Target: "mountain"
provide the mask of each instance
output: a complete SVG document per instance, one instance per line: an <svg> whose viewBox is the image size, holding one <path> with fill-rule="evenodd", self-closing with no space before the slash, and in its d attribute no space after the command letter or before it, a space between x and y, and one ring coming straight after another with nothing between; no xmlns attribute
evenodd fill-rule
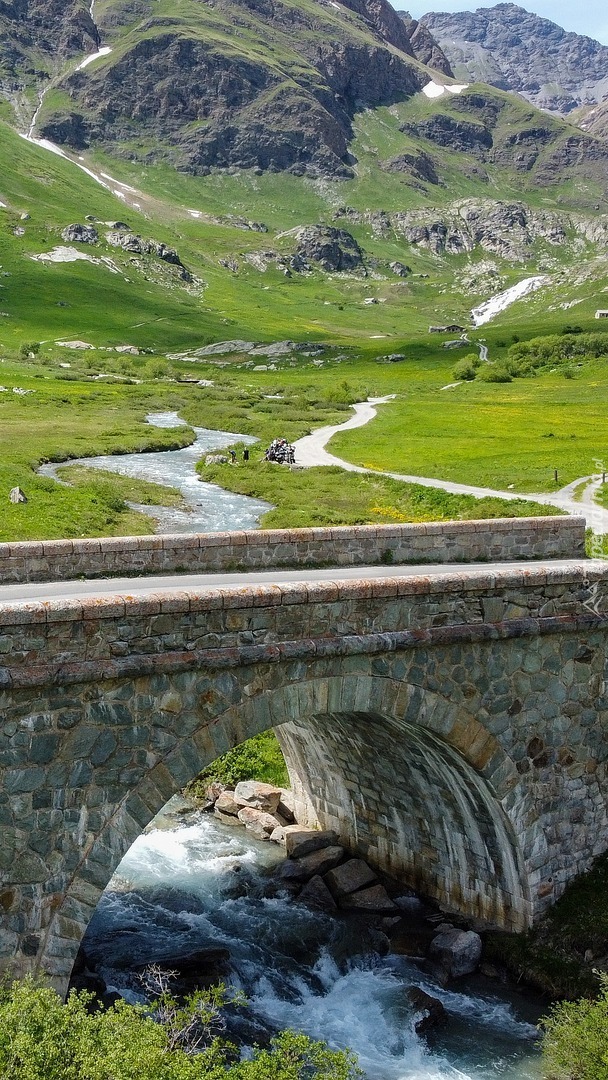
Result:
<svg viewBox="0 0 608 1080"><path fill-rule="evenodd" d="M529 12L515 4L505 3L491 7L451 14L436 12L427 13L421 20L438 42L458 78L468 82L485 82L505 90L517 92L541 109L564 115L581 106L601 103L608 95L608 48L589 37L567 32L556 24Z"/></svg>
<svg viewBox="0 0 608 1080"><path fill-rule="evenodd" d="M429 324L467 323L471 307L528 273L549 277L555 321L564 305L577 304L577 318L592 318L608 282L608 150L603 105L588 115L586 131L494 85L454 85L449 64L426 24L400 16L381 0L94 0L0 0L0 344L51 339L187 349L222 339L328 341L350 344L397 338L427 331Z"/></svg>
<svg viewBox="0 0 608 1080"><path fill-rule="evenodd" d="M144 158L164 158L175 167L199 174L214 166L286 170L316 176L352 176L348 145L353 136L352 121L357 110L391 104L418 92L429 78L416 59L419 43L427 60L429 34L411 33L386 0L344 0L342 4L300 0L181 0L112 0L88 8L78 0L66 5L60 0L0 0L1 68L4 93L21 119L26 113L28 93L36 83L47 91L37 130L44 137L79 150L94 143ZM65 66L75 54L91 52L103 42L108 55L83 69ZM436 47L433 54L444 71L450 68Z"/></svg>

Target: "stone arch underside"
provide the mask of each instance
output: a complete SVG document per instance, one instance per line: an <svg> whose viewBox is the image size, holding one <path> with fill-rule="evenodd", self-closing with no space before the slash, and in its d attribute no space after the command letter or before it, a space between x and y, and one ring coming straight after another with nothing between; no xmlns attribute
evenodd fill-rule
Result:
<svg viewBox="0 0 608 1080"><path fill-rule="evenodd" d="M200 685L195 693L191 673L155 680L142 697L149 710L151 700L180 735L173 748L139 777L125 790L74 872L53 913L34 966L53 974L57 985L66 985L78 946L102 892L123 855L155 813L199 771L231 747L272 726L278 731L297 792L308 812L322 824L336 829L348 845L376 865L449 907L514 930L530 925L531 914L522 849L525 839L517 836L503 807L513 795L518 778L513 764L493 737L467 711L432 692L382 675L368 672L348 672L316 677L302 669L298 678L269 690L261 674L237 691L234 677L226 681L223 693L228 706L210 720L201 704ZM127 694L119 684L106 688L101 708L111 717ZM144 719L134 714L134 727Z"/></svg>

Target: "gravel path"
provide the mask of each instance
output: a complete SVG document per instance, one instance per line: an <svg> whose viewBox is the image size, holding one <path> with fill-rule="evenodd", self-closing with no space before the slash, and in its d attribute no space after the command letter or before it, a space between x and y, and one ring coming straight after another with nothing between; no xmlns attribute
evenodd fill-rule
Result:
<svg viewBox="0 0 608 1080"><path fill-rule="evenodd" d="M389 471L374 470L359 466L330 454L325 448L334 433L364 426L376 416L377 406L393 399L392 395L385 397L375 398L353 405L354 415L343 424L323 427L295 442L296 464L305 467L333 465L351 472L368 473L387 476L405 482L443 490L455 494L472 495L479 498L496 497L506 500L521 500L552 505L574 516L585 517L588 526L598 533L608 533L608 511L594 502L594 496L601 482L601 476L582 477L554 493L523 494L510 490L500 490ZM574 500L574 490L585 481L588 485L579 500Z"/></svg>

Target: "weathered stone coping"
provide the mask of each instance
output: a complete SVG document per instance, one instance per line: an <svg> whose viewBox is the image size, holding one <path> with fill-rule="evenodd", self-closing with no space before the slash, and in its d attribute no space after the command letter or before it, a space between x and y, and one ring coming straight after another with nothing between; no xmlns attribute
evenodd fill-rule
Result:
<svg viewBox="0 0 608 1080"><path fill-rule="evenodd" d="M388 576L377 578L309 581L273 584L230 585L206 588L195 587L160 590L140 596L123 593L68 599L59 598L42 601L13 601L0 604L0 628L9 626L125 618L163 614L194 613L224 609L263 608L314 603L330 603L342 600L378 599L429 594L494 592L503 588L555 585L578 585L585 587L601 582L608 584L608 561L591 560L566 566L547 565L491 570L483 569L428 575Z"/></svg>
<svg viewBox="0 0 608 1080"><path fill-rule="evenodd" d="M391 652L415 648L479 642L494 639L594 631L608 627L608 562L561 566L541 566L374 579L293 583L185 590L169 590L142 597L118 595L0 605L1 688L5 690L126 678L199 669L214 670L303 659Z"/></svg>
<svg viewBox="0 0 608 1080"><path fill-rule="evenodd" d="M197 572L281 567L374 565L382 562L399 564L429 562L438 563L584 557L585 518L561 517L542 517L372 526L317 528L294 530L257 530L223 533L45 541L0 544L0 583L37 582L114 576L156 574L160 572Z"/></svg>
<svg viewBox="0 0 608 1080"><path fill-rule="evenodd" d="M567 633L587 633L608 628L608 616L571 615L540 618L525 618L492 624L466 624L407 631L296 640L260 645L207 649L196 649L100 660L36 665L19 669L0 668L0 690L35 688L58 684L63 686L157 675L168 675L195 670L218 671L254 665L337 657L376 655L427 647L472 644L489 641Z"/></svg>
<svg viewBox="0 0 608 1080"><path fill-rule="evenodd" d="M14 601L0 604L0 626L34 623L71 622L83 619L120 619L125 617L166 613L198 612L229 608L268 607L356 599L392 597L451 592L462 593L530 585L577 584L586 585L605 580L608 574L608 562L590 561L558 568L549 565L490 570L484 569L452 573L398 577L389 575L381 578L271 584L230 585L207 588L179 588L162 590L143 596L121 593L65 600L60 598L43 601Z"/></svg>

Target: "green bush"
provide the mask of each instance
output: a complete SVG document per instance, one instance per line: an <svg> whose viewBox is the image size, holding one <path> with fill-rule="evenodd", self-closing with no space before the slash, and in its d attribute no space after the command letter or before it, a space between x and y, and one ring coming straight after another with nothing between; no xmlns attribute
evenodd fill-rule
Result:
<svg viewBox="0 0 608 1080"><path fill-rule="evenodd" d="M288 787L289 779L284 758L274 731L266 731L241 744L228 752L210 765L194 780L186 787L186 794L201 798L207 785L213 781L220 781L232 789L239 781L251 779L271 783L281 787Z"/></svg>
<svg viewBox="0 0 608 1080"><path fill-rule="evenodd" d="M349 1051L331 1051L326 1045L290 1031L281 1033L266 1049L255 1049L251 1060L240 1062L234 1048L214 1034L221 1025L221 1009L227 998L222 988L195 994L180 1005L165 992L149 1006L133 1006L121 1000L106 1011L92 1008L92 995L71 993L65 1005L54 991L29 979L0 988L0 1077L4 1080L352 1080L361 1075Z"/></svg>
<svg viewBox="0 0 608 1080"><path fill-rule="evenodd" d="M506 365L502 364L487 365L478 373L478 377L481 381L491 383L508 383L512 381L513 377L508 370Z"/></svg>
<svg viewBox="0 0 608 1080"><path fill-rule="evenodd" d="M608 976L602 973L601 980L602 992L597 1000L566 1001L555 1005L545 1021L545 1032L543 1040L543 1053L547 1076L553 1080L608 1080Z"/></svg>
<svg viewBox="0 0 608 1080"><path fill-rule="evenodd" d="M469 354L456 363L453 369L453 376L455 380L471 381L475 379L480 365L480 359L474 354Z"/></svg>

